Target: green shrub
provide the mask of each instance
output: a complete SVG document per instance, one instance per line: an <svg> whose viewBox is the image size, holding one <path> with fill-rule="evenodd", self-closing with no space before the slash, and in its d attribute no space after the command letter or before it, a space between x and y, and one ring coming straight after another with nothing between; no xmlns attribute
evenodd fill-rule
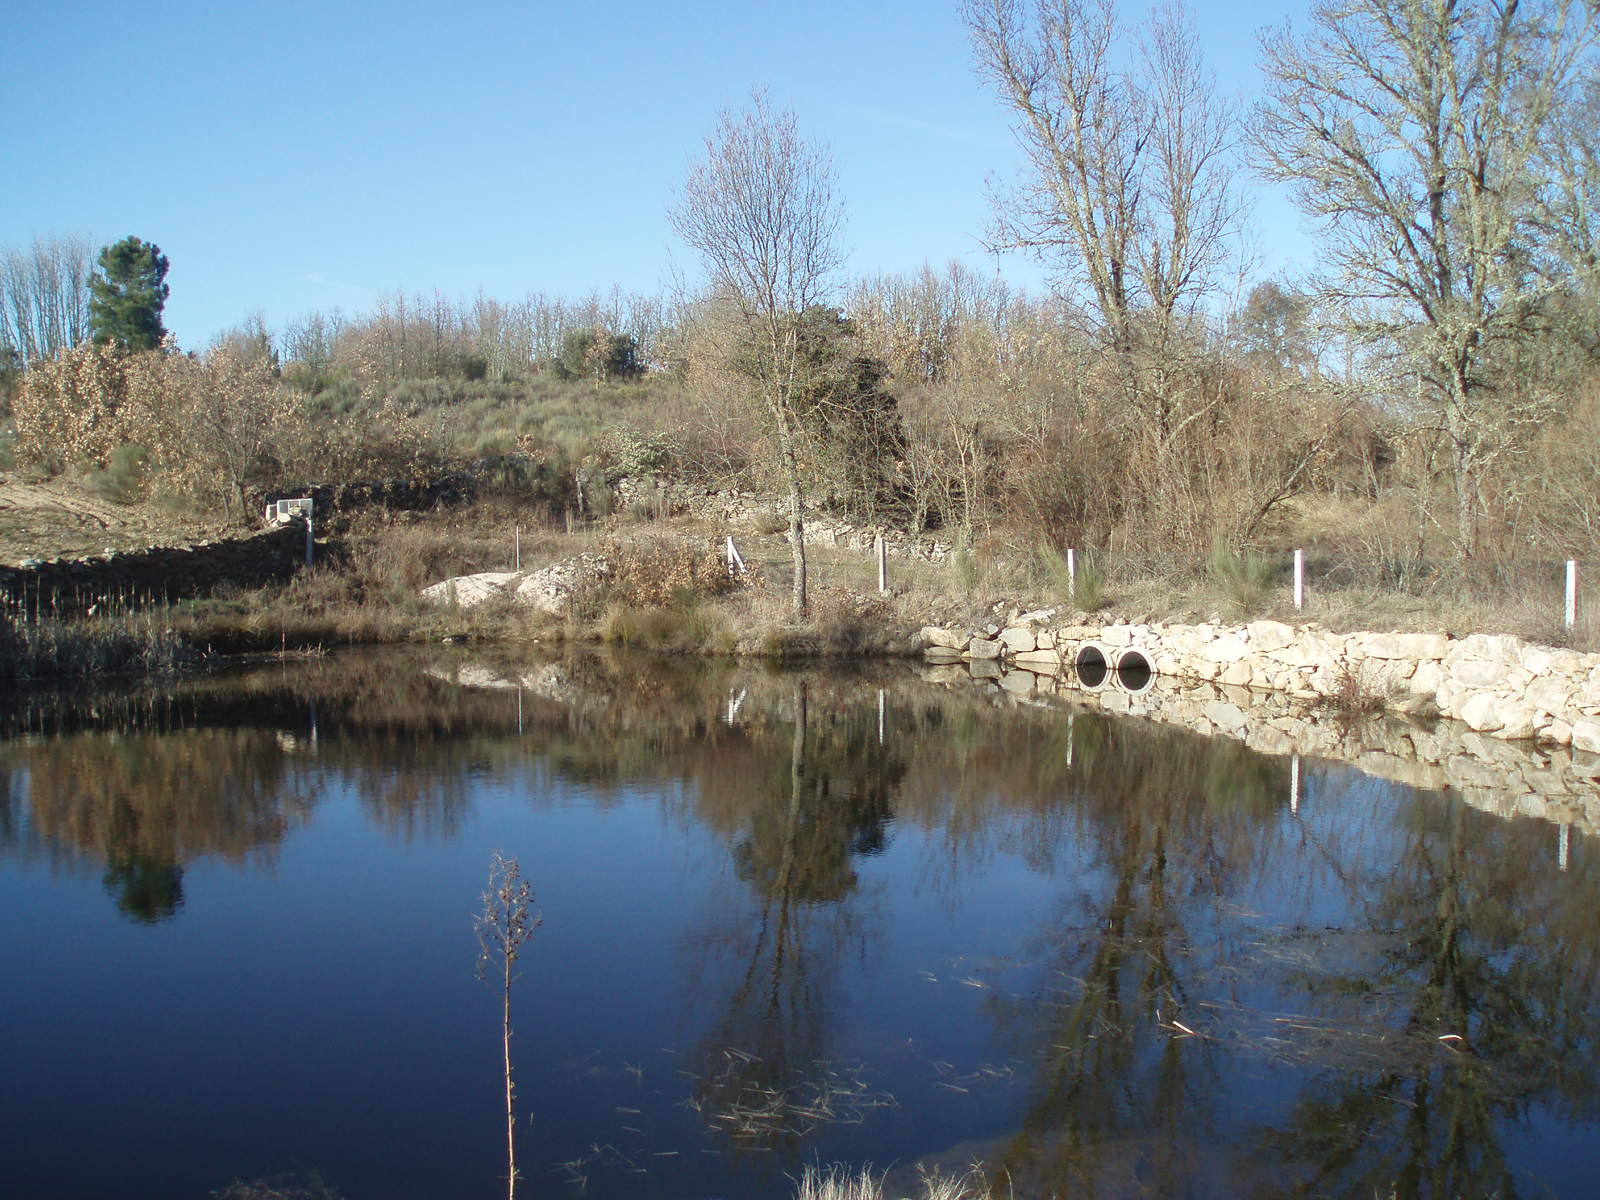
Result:
<svg viewBox="0 0 1600 1200"><path fill-rule="evenodd" d="M978 577L978 564L969 533L963 533L956 543L948 560L951 574L953 588L964 594L971 594L976 588Z"/></svg>
<svg viewBox="0 0 1600 1200"><path fill-rule="evenodd" d="M1270 558L1248 550L1241 553L1231 551L1222 539L1218 538L1214 543L1207 561L1207 574L1235 615L1248 616L1260 611L1270 597L1276 582L1277 568Z"/></svg>
<svg viewBox="0 0 1600 1200"><path fill-rule="evenodd" d="M138 499L143 493L145 472L148 464L148 454L144 446L134 443L126 443L113 450L106 469L91 474L88 481L91 490L103 498L118 503L130 503Z"/></svg>

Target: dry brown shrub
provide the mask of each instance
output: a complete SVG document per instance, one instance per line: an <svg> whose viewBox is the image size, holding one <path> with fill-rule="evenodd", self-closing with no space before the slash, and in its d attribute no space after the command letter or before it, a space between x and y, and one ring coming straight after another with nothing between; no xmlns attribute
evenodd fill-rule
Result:
<svg viewBox="0 0 1600 1200"><path fill-rule="evenodd" d="M601 554L611 562L614 573L608 590L613 596L638 605L665 605L685 598L723 595L749 582L751 575L734 576L716 549L710 546L672 538L633 537L625 540L613 539L601 545Z"/></svg>

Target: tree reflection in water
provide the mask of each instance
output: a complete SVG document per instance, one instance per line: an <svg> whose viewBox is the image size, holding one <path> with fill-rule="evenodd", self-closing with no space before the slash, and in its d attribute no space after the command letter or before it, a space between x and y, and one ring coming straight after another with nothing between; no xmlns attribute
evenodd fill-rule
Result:
<svg viewBox="0 0 1600 1200"><path fill-rule="evenodd" d="M867 1110L891 1102L889 1097L873 1092L855 1069L833 1058L832 1035L839 961L847 945L866 949L853 857L883 848L895 789L905 764L872 739L860 710L832 710L819 720L812 716L807 683L794 684L788 761L770 755L767 771L743 806L738 827L728 831L737 877L747 886L755 911L736 915L737 927L712 931L702 940L739 965L717 1018L696 1053L695 1102L712 1126L738 1151L783 1150L785 1162L797 1161L807 1135L832 1123L860 1121Z"/></svg>
<svg viewBox="0 0 1600 1200"><path fill-rule="evenodd" d="M873 1122L889 1062L854 1063L839 1048L863 1046L845 967L868 977L901 930L880 919L892 900L864 883L866 857L883 852L886 877L937 893L934 918L959 929L967 891L1000 875L1054 897L1047 916L1018 914L1039 929L1018 937L1011 982L941 1011L971 1054L1007 1058L1022 1083L957 1134L1021 1195L1507 1195L1528 1185L1511 1133L1534 1120L1595 1119L1600 871L1580 852L1563 875L1550 865L1548 824L1489 818L1453 800L1356 782L1346 771L1307 767L1307 802L1290 812L1289 765L1221 741L1081 712L1015 708L999 713L977 692L936 693L907 678L892 681L891 736L879 742L873 693L842 677L721 674L610 660L559 664L538 692L471 690L426 673L352 659L302 673L197 683L176 706L148 703L102 733L63 720L59 736L11 741L0 764L0 845L12 854L90 857L122 913L144 924L182 912L184 869L202 855L245 861L269 855L335 784L358 797L367 820L395 839L452 837L483 779L522 779L534 805L550 803L543 780L577 780L600 808L654 785L687 826L709 830L738 902L692 931L690 1101L724 1148L770 1158L774 1182L839 1122ZM962 1113L929 1132L898 1122L909 1156L940 1153ZM736 722L728 716L730 686L751 693Z"/></svg>
<svg viewBox="0 0 1600 1200"><path fill-rule="evenodd" d="M1304 1088L1283 1121L1259 1135L1257 1155L1305 1166L1296 1193L1338 1196L1509 1196L1528 1189L1506 1158L1504 1136L1538 1106L1574 1121L1593 1121L1600 1112L1600 1089L1595 1070L1600 1024L1594 1006L1600 878L1590 869L1555 878L1535 838L1539 823L1510 824L1479 816L1458 803L1417 805L1398 863L1372 862L1346 873L1349 901L1371 952L1342 971L1318 963L1305 983L1321 1017L1345 1026L1379 1021L1385 1034L1356 1065L1329 1061Z"/></svg>

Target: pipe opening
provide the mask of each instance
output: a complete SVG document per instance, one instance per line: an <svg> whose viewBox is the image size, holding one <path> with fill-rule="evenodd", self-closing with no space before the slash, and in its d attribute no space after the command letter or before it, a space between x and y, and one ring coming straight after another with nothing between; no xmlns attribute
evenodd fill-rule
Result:
<svg viewBox="0 0 1600 1200"><path fill-rule="evenodd" d="M1085 687L1092 690L1100 688L1106 683L1110 668L1106 655L1101 647L1090 642L1080 647L1074 659L1073 664L1078 681Z"/></svg>
<svg viewBox="0 0 1600 1200"><path fill-rule="evenodd" d="M1117 658L1116 667L1117 684L1124 690L1134 694L1139 694L1149 690L1153 686L1154 676L1152 665L1143 652L1130 649L1125 651Z"/></svg>

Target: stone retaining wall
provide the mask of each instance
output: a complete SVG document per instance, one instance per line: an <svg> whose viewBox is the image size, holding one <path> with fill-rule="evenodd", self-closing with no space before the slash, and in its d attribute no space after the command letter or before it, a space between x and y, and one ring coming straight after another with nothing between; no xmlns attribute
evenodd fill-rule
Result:
<svg viewBox="0 0 1600 1200"><path fill-rule="evenodd" d="M1303 755L1348 763L1369 775L1420 788L1453 791L1474 807L1504 817L1537 817L1590 834L1600 833L1600 755L1569 747L1504 740L1476 732L1459 722L1390 715L1355 721L1341 718L1320 701L1282 691L1266 692L1239 685L1155 675L1138 691L1128 689L1114 670L1095 683L1073 669L976 659L925 668L924 678L939 684L985 688L1009 703L1087 707L1183 727L1203 735L1232 737L1259 753L1277 756Z"/></svg>
<svg viewBox="0 0 1600 1200"><path fill-rule="evenodd" d="M1590 833L1600 832L1600 656L1540 646L1504 635L1338 633L1266 620L1240 626L1115 622L1095 626L1058 620L1054 610L1040 610L975 629L924 628L922 642L936 682L976 682L1022 702L1041 703L1057 698L1174 724L1208 735L1232 737L1263 753L1313 755L1348 762L1367 773L1417 787L1454 790L1475 807L1504 816L1537 816ZM1338 706L1353 695L1381 699L1388 715L1353 721Z"/></svg>
<svg viewBox="0 0 1600 1200"><path fill-rule="evenodd" d="M29 615L83 612L94 605L123 609L203 594L225 584L253 587L288 577L305 562L305 523L296 521L249 536L73 559L56 559L0 567L0 596Z"/></svg>
<svg viewBox="0 0 1600 1200"><path fill-rule="evenodd" d="M1333 632L1263 620L1240 626L1113 623L1095 626L1057 622L1054 610L1042 610L976 630L923 629L923 641L931 658L993 660L1046 668L1075 663L1088 651L1112 668L1141 660L1158 675L1284 694L1307 701L1371 697L1390 710L1420 716L1441 715L1459 720L1474 732L1508 740L1535 740L1600 754L1600 656L1535 645L1511 636Z"/></svg>
<svg viewBox="0 0 1600 1200"><path fill-rule="evenodd" d="M746 492L624 478L612 486L615 499L623 506L654 502L662 505L665 515L685 515L732 526L748 526L788 518L787 498ZM807 544L842 547L870 553L878 536L884 537L889 555L942 562L953 552L950 542L933 537L917 536L887 525L859 525L823 512L808 510L806 518Z"/></svg>

